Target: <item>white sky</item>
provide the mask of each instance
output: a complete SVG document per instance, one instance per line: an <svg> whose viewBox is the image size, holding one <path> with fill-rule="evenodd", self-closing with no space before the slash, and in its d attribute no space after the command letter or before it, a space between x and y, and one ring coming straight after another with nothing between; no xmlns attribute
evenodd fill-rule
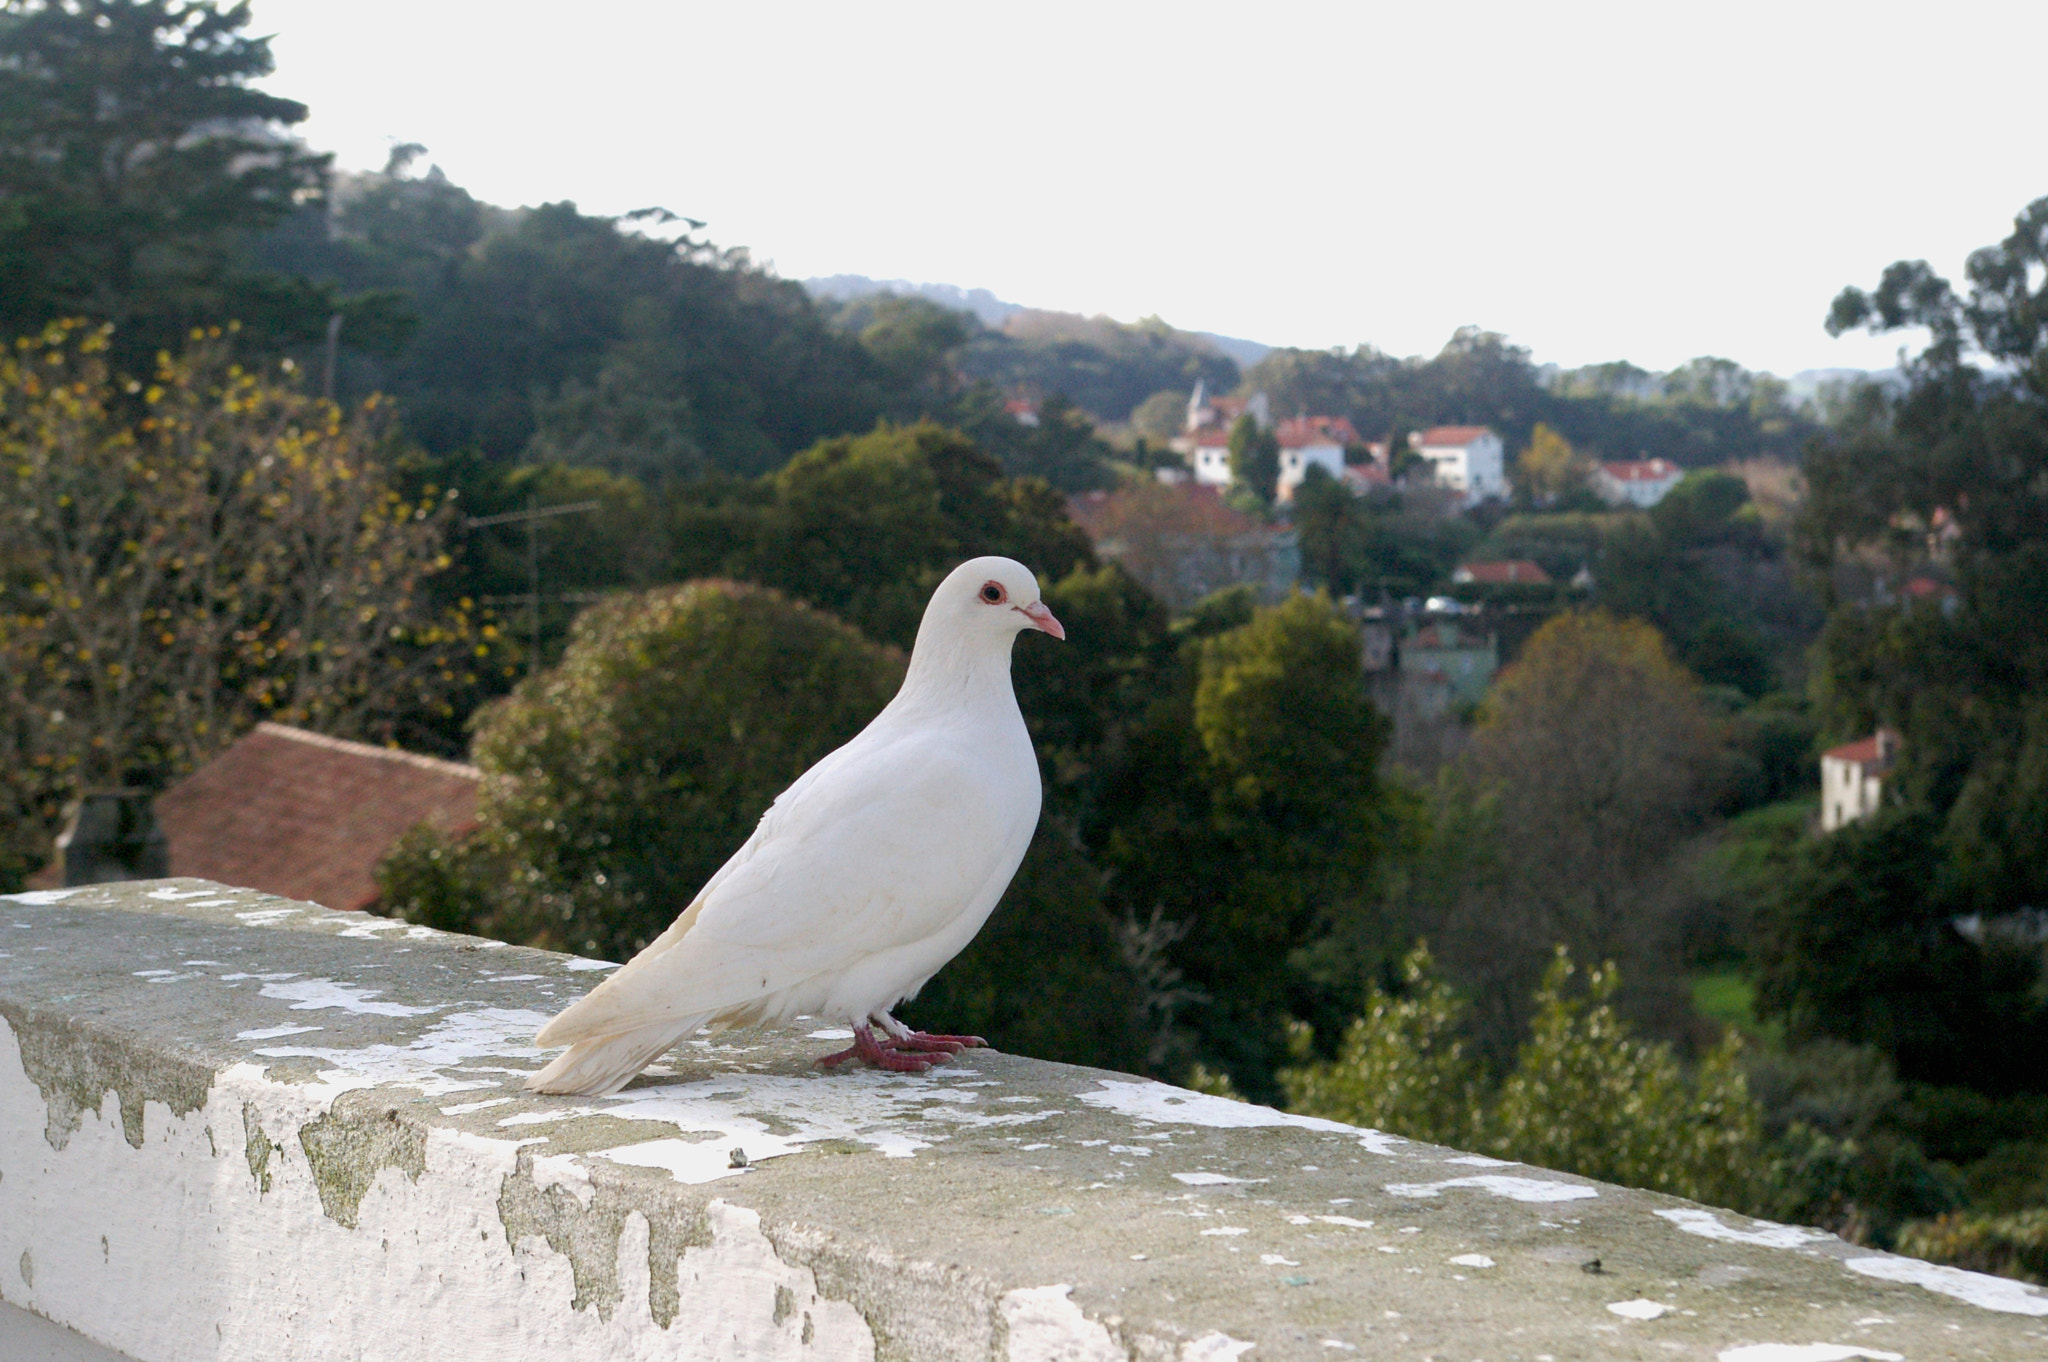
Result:
<svg viewBox="0 0 2048 1362"><path fill-rule="evenodd" d="M1891 364L1897 338L1827 337L1821 321L1840 287L1871 284L1892 259L1925 257L1954 278L1969 250L2004 237L2017 210L2048 191L2048 118L2038 62L2048 46L2048 3L1825 3L1278 4L691 3L408 0L255 0L255 30L275 34L273 90L311 105L306 137L353 169L379 167L393 141L421 141L451 178L485 200L508 205L567 199L600 214L658 204L707 221L713 241L746 246L788 278L844 272L987 288L1009 301L1306 346L1374 344L1395 354L1433 353L1459 324L1478 323L1567 366L1623 357L1653 369L1714 353L1769 371Z"/></svg>

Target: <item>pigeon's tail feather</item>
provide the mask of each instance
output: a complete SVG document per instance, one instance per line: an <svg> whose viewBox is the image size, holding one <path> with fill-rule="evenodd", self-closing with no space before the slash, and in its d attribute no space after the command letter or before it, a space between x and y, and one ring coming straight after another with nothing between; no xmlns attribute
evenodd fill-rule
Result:
<svg viewBox="0 0 2048 1362"><path fill-rule="evenodd" d="M528 1090L544 1093L601 1096L615 1093L685 1035L694 1032L704 1019L691 1017L658 1023L610 1035L586 1037L577 1041L543 1069L526 1080Z"/></svg>

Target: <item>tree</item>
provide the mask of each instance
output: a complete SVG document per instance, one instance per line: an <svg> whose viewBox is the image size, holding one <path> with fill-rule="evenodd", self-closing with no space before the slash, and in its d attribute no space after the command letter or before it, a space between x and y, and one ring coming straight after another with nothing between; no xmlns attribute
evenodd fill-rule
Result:
<svg viewBox="0 0 2048 1362"><path fill-rule="evenodd" d="M2007 928L2039 904L2038 887L2048 882L2048 845L2041 840L2042 723L2035 712L2048 682L2048 615L2039 608L2048 561L2048 197L2026 206L2005 239L1970 255L1961 292L1921 260L1892 264L1873 291L1845 289L1829 314L1829 329L1927 327L1931 342L1906 365L1906 388L1893 397L1867 392L1841 440L1814 450L1805 467L1810 490L1794 539L1811 566L1825 570L1830 614L1814 653L1813 692L1825 731L1845 737L1884 722L1904 734L1890 795L1934 829L1925 912L1975 913L1991 927L1970 945L1976 964L1941 985L1977 995L1936 1001L1949 1010L1996 1001L2001 1020L1979 1017L1984 1033L2010 1034L2038 1023L2043 961L2014 953ZM1978 1053L1961 1040L1900 1062L1925 1072L1940 1051L1956 1064L1996 1069L1983 1082L2027 1082L1995 1062L2013 1050L2007 1042ZM1851 870L1821 860L1806 891L1827 897ZM1888 929L1856 948L1888 953L1905 948ZM1963 944L1933 928L1943 956ZM1837 855L1850 856L1860 837L1839 843ZM1787 904L1795 921L1808 912Z"/></svg>
<svg viewBox="0 0 2048 1362"><path fill-rule="evenodd" d="M1373 889L1396 805L1376 775L1386 724L1366 698L1356 629L1325 597L1296 595L1279 605L1251 612L1249 593L1234 593L1191 617L1183 631L1179 666L1156 675L1154 704L1109 776L1082 835L1108 874L1110 904L1130 922L1166 921L1183 932L1167 954L1187 985L1210 1000L1189 1012L1198 1059L1229 1074L1243 1091L1263 1100L1277 1092L1274 1071L1286 1053L1286 1021L1297 1014L1335 1024L1380 960L1384 936Z"/></svg>
<svg viewBox="0 0 2048 1362"><path fill-rule="evenodd" d="M1246 489L1262 504L1270 504L1277 492L1280 452L1277 437L1247 413L1238 418L1229 435L1229 455L1232 477L1237 485Z"/></svg>
<svg viewBox="0 0 2048 1362"><path fill-rule="evenodd" d="M1580 955L1634 961L1645 982L1667 979L1672 923L1657 907L1671 852L1682 838L1701 826L1713 803L1711 778L1720 739L1691 678L1676 664L1655 628L1589 610L1556 616L1540 628L1490 690L1461 769L1488 802L1492 842L1505 875L1487 891L1490 908L1456 932L1423 924L1464 978L1484 983L1489 1009L1526 987L1540 957L1561 942Z"/></svg>
<svg viewBox="0 0 2048 1362"><path fill-rule="evenodd" d="M1185 424L1189 395L1186 391L1166 389L1154 393L1131 412L1129 423L1139 434L1163 443L1181 434Z"/></svg>
<svg viewBox="0 0 2048 1362"><path fill-rule="evenodd" d="M1517 477L1527 498L1542 506L1586 488L1592 470L1592 461L1576 451L1571 443L1546 423L1537 422L1528 445L1519 455L1516 466Z"/></svg>
<svg viewBox="0 0 2048 1362"><path fill-rule="evenodd" d="M1064 499L1041 482L1007 480L995 460L959 432L926 422L823 441L752 484L712 483L693 488L679 498L674 534L676 577L729 576L768 585L845 617L870 636L908 648L932 587L957 561L983 553L1010 556L1053 578L1095 560L1086 537L1066 516Z"/></svg>
<svg viewBox="0 0 2048 1362"><path fill-rule="evenodd" d="M158 349L175 349L186 328L238 318L268 339L301 336L325 322L334 302L303 282L237 268L236 249L247 235L267 228L323 189L329 157L305 151L286 131L306 117L306 106L251 87L273 69L267 39L248 36L249 5L148 0L12 0L0 20L0 335L26 335L61 317L84 316L115 324L114 351L120 366L139 370Z"/></svg>
<svg viewBox="0 0 2048 1362"><path fill-rule="evenodd" d="M419 715L439 713L466 684L485 640L462 615L437 608L426 585L447 563L442 544L449 511L437 491L402 496L379 460L389 445L384 411L374 403L348 413L232 363L223 335L200 335L182 357L165 357L148 384L118 378L107 366L108 329L59 324L0 358L0 560L0 673L7 675L5 731L46 789L161 779L204 758L262 717L310 725L335 734L392 739Z"/></svg>

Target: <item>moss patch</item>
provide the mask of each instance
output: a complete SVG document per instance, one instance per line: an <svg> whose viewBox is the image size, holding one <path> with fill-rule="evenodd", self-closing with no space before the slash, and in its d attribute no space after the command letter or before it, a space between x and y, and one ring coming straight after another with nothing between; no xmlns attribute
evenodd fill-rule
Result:
<svg viewBox="0 0 2048 1362"><path fill-rule="evenodd" d="M570 1261L575 1289L572 1305L576 1310L593 1309L607 1322L623 1296L618 1277L619 1247L627 1217L637 1211L648 1222L649 1307L654 1321L666 1330L680 1311L678 1265L685 1248L710 1244L710 1230L700 1211L674 1203L647 1205L629 1199L619 1184L599 1174L592 1179L593 1194L587 1207L571 1189L557 1183L541 1191L533 1175L533 1152L521 1149L514 1173L503 1181L497 1208L509 1243L515 1250L522 1239L536 1235Z"/></svg>
<svg viewBox="0 0 2048 1362"><path fill-rule="evenodd" d="M245 1133L245 1151L249 1167L260 1194L269 1193L272 1183L270 1161L272 1154L282 1152L282 1147L270 1140L261 1125L255 1104L245 1101L242 1110Z"/></svg>
<svg viewBox="0 0 2048 1362"><path fill-rule="evenodd" d="M302 1127L299 1133L326 1215L349 1229L357 1228L360 1205L382 1168L396 1167L415 1183L425 1170L426 1132L370 1093L351 1094L337 1101L326 1115ZM351 1102L353 1096L367 1100Z"/></svg>
<svg viewBox="0 0 2048 1362"><path fill-rule="evenodd" d="M84 1112L97 1112L107 1091L116 1093L126 1142L140 1150L144 1140L144 1106L150 1100L163 1104L177 1118L203 1108L216 1075L207 1066L126 1045L59 1017L39 1012L0 1008L18 1041L23 1068L46 1102L45 1142L61 1152L81 1126Z"/></svg>

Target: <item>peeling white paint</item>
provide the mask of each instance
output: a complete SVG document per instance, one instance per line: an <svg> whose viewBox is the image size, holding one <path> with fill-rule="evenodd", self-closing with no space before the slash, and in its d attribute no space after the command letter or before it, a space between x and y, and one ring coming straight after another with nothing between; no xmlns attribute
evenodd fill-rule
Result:
<svg viewBox="0 0 2048 1362"><path fill-rule="evenodd" d="M1814 1243L1833 1240L1835 1235L1815 1229L1785 1225L1755 1219L1747 1229L1725 1225L1713 1211L1685 1208L1657 1209L1654 1214L1672 1223L1685 1232L1716 1240L1780 1248L1801 1248Z"/></svg>
<svg viewBox="0 0 2048 1362"><path fill-rule="evenodd" d="M1493 1195L1523 1202L1537 1203L1596 1198L1599 1192L1592 1186L1506 1175L1477 1175L1428 1183L1390 1184L1384 1188L1390 1194L1406 1198L1436 1198L1444 1189L1471 1188L1485 1191Z"/></svg>
<svg viewBox="0 0 2048 1362"><path fill-rule="evenodd" d="M274 909L253 910L236 914L237 920L247 925L261 927L272 926L286 918L298 914L301 910L294 908L278 908Z"/></svg>
<svg viewBox="0 0 2048 1362"><path fill-rule="evenodd" d="M294 983L268 983L261 990L263 996L292 1002L292 1010L340 1009L353 1013L400 1017L429 1015L442 1009L436 1006L412 1006L396 1003L375 1001L384 991L322 978L313 978Z"/></svg>
<svg viewBox="0 0 2048 1362"><path fill-rule="evenodd" d="M619 963L573 956L564 962L564 969L573 972L607 970L619 968ZM488 942L487 945L504 945L499 942Z"/></svg>
<svg viewBox="0 0 2048 1362"><path fill-rule="evenodd" d="M1906 1362L1900 1353L1847 1345L1816 1343L1805 1345L1762 1343L1723 1350L1717 1354L1718 1362L1850 1362L1854 1359L1868 1359L1872 1362Z"/></svg>
<svg viewBox="0 0 2048 1362"><path fill-rule="evenodd" d="M1461 1155L1442 1160L1448 1164L1482 1167L1504 1167L1521 1166L1518 1162L1477 1155Z"/></svg>
<svg viewBox="0 0 2048 1362"><path fill-rule="evenodd" d="M1612 1303L1605 1307L1609 1312L1627 1318L1643 1321L1654 1320L1673 1311L1675 1307L1644 1298Z"/></svg>
<svg viewBox="0 0 2048 1362"><path fill-rule="evenodd" d="M2011 1279L1893 1255L1879 1255L1845 1260L1844 1264L1850 1271L1881 1280L1915 1285L1987 1310L2048 1318L2048 1291Z"/></svg>
<svg viewBox="0 0 2048 1362"><path fill-rule="evenodd" d="M1393 1154L1403 1139L1377 1131L1330 1120L1277 1111L1272 1108L1196 1092L1153 1081L1097 1079L1099 1091L1077 1094L1078 1100L1092 1106L1116 1111L1133 1119L1225 1129L1289 1126L1356 1137L1362 1146L1378 1154Z"/></svg>
<svg viewBox="0 0 2048 1362"><path fill-rule="evenodd" d="M236 1039L248 1041L278 1039L289 1035L320 1031L323 1027L315 1025L281 1025L242 1031L236 1033Z"/></svg>
<svg viewBox="0 0 2048 1362"><path fill-rule="evenodd" d="M441 1129L427 1131L420 1177L385 1168L370 1184L349 1230L328 1216L297 1132L327 1111L314 1086L271 1082L253 1065L238 1065L217 1076L204 1106L177 1119L156 1102L145 1105L143 1147L128 1145L114 1093L56 1151L44 1140L44 1098L24 1072L13 1030L0 1018L0 1221L10 1255L33 1253L34 1285L8 1286L7 1299L129 1355L150 1359L377 1358L390 1362L440 1362L447 1358L530 1357L562 1362L681 1358L707 1362L735 1357L873 1362L873 1334L852 1304L821 1297L809 1270L781 1261L753 1212L714 1199L706 1209L710 1243L686 1248L677 1266L679 1310L666 1330L651 1315L647 1221L632 1213L615 1251L621 1298L608 1319L570 1304L577 1292L569 1261L535 1237L508 1245L498 1206L500 1186L515 1170L519 1143ZM251 1120L271 1144L263 1187L245 1162ZM538 1176L550 1185L582 1186L573 1159L542 1163Z"/></svg>
<svg viewBox="0 0 2048 1362"><path fill-rule="evenodd" d="M1184 1345L1180 1354L1180 1362L1232 1362L1245 1352L1255 1347L1254 1343L1236 1339L1218 1331L1212 1331Z"/></svg>
<svg viewBox="0 0 2048 1362"><path fill-rule="evenodd" d="M56 904L68 897L82 891L76 888L30 891L0 896L0 901L19 903L30 906L48 906ZM25 927L30 924L16 923L15 926Z"/></svg>
<svg viewBox="0 0 2048 1362"><path fill-rule="evenodd" d="M1453 1265L1475 1268L1490 1268L1496 1265L1495 1260L1483 1254L1473 1253L1451 1257L1448 1262Z"/></svg>
<svg viewBox="0 0 2048 1362"><path fill-rule="evenodd" d="M1266 1179L1245 1179L1212 1172L1177 1172L1170 1175L1175 1179L1185 1184L1195 1186L1212 1186L1264 1182ZM1092 1141L1087 1143L1105 1143Z"/></svg>
<svg viewBox="0 0 2048 1362"><path fill-rule="evenodd" d="M1072 1286L1065 1283L1012 1290L1000 1297L997 1308L1008 1332L1006 1362L1127 1362L1127 1352L1117 1344L1103 1324L1089 1319L1071 1299Z"/></svg>

